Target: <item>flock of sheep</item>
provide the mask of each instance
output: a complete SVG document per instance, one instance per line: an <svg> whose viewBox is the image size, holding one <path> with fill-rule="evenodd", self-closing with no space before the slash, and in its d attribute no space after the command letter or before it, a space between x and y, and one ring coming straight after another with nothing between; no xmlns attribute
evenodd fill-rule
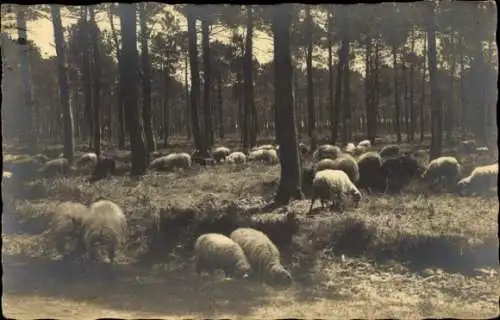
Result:
<svg viewBox="0 0 500 320"><path fill-rule="evenodd" d="M414 179L428 183L435 190L442 187L461 194L482 193L497 185L498 163L475 167L467 177L463 176L462 166L455 157L445 156L433 160L424 167L411 153L402 153L397 145L384 146L379 152L367 150L372 149L370 141L364 140L357 145L349 142L342 151L338 146L327 144L319 146L312 154L311 163L303 167L302 180L305 189L310 188L311 202L308 214L312 214L314 202L319 199L323 207L329 200L335 210L344 208L350 196L356 206L362 198L361 190L370 193L399 192ZM222 270L228 275L244 278L255 275L266 281L279 284L289 284L293 279L281 263L279 250L266 234L253 228L237 228L228 236L209 232L201 235L196 239L193 252L196 272ZM65 202L59 205L55 211L51 225L57 249L62 254L69 251L82 253L91 261L106 259L113 263L116 251L125 239L127 219L122 210L116 203L108 200L100 200L87 206L73 202ZM238 165L248 162L259 162L271 165L279 164L279 147L271 145L262 145L251 150L247 155L241 152L231 152L227 147L219 147L212 151L210 161L198 158L187 153L173 153L166 155L158 155L150 164L150 170L190 169L194 162L206 164L224 163ZM75 170L66 159L61 157L51 160L39 156L19 158L8 166L9 171L3 171L3 180L17 176L60 173L67 174ZM93 153L85 153L74 163L78 167L91 167L92 177L97 178L114 173L116 162L112 157L98 157ZM473 142L464 140L460 147L467 152L485 152L484 148L472 148ZM300 155L305 156L310 152L304 144L299 144ZM67 248L72 243L73 249Z"/></svg>

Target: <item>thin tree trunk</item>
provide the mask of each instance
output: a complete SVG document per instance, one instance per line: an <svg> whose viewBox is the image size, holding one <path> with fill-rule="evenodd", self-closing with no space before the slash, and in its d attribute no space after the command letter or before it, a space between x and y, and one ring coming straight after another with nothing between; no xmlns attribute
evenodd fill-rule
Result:
<svg viewBox="0 0 500 320"><path fill-rule="evenodd" d="M333 60L333 48L332 50L333 42L332 36L333 30L333 13L329 7L328 14L328 29L327 33L328 49L328 68L329 82L328 86L329 100L330 129L330 139L332 143L335 143L337 135L337 128L334 124L338 116L335 111L334 90L334 83Z"/></svg>
<svg viewBox="0 0 500 320"><path fill-rule="evenodd" d="M203 102L204 110L204 125L205 132L204 132L206 139L206 147L208 148L212 146L214 142L212 120L211 107L210 103L211 83L211 70L210 57L209 34L209 22L202 18L202 42L203 54L204 76Z"/></svg>
<svg viewBox="0 0 500 320"><path fill-rule="evenodd" d="M446 138L448 143L451 143L452 138L452 134L455 128L455 97L454 99L455 91L455 83L456 61L456 56L452 50L451 57L450 79L449 92L449 98L448 100L445 120L446 128ZM454 39L452 35L451 42L452 47L454 47Z"/></svg>
<svg viewBox="0 0 500 320"><path fill-rule="evenodd" d="M62 29L62 25L59 5L51 4L51 10L52 18L58 65L58 77L60 89L60 94L64 125L63 126L64 149L63 150L64 157L71 163L73 162L74 147L75 143L74 138L74 130L73 115L69 99L70 99L69 92L68 79L67 79L65 63L64 40Z"/></svg>
<svg viewBox="0 0 500 320"><path fill-rule="evenodd" d="M149 156L145 140L145 135L139 110L137 100L138 93L137 86L138 59L136 27L136 4L130 4L120 3L121 18L120 20L122 36L122 52L121 56L122 60L121 76L120 78L123 83L124 94L128 95L124 98L125 108L125 116L130 137L130 142L132 154L131 176L136 176L144 174L147 168L149 160Z"/></svg>
<svg viewBox="0 0 500 320"><path fill-rule="evenodd" d="M93 144L94 150L97 156L100 156L101 127L100 110L100 96L101 80L101 76L100 53L98 43L98 32L97 25L95 21L95 17L94 6L89 7L91 26L91 36L93 52L94 61L93 66L93 91L92 89L93 105L92 107L93 111Z"/></svg>
<svg viewBox="0 0 500 320"><path fill-rule="evenodd" d="M340 57L338 65L336 84L335 101L335 105L333 115L334 120L332 125L331 140L331 144L336 144L338 139L339 127L340 114L342 99L342 82L344 69L343 64L342 52L342 47L339 52Z"/></svg>
<svg viewBox="0 0 500 320"><path fill-rule="evenodd" d="M276 116L275 120L276 134L281 154L280 160L281 164L281 172L280 181L275 198L276 204L286 204L293 198L299 199L303 198L301 187L301 169L299 157L294 116L292 89L292 82L293 72L291 59L290 42L290 33L292 18L292 8L290 4L283 4L274 6L273 15L274 46L275 80L275 100Z"/></svg>
<svg viewBox="0 0 500 320"><path fill-rule="evenodd" d="M246 112L245 119L248 119L247 125L248 135L248 144L250 148L256 145L257 135L257 117L254 98L253 77L253 19L252 6L247 4L247 31L245 45L244 70L245 98L245 108Z"/></svg>
<svg viewBox="0 0 500 320"><path fill-rule="evenodd" d="M313 23L311 13L310 14L311 9L310 5L306 5L306 15L305 26L306 28L305 33L307 44L306 56L307 74L307 93L308 115L308 133L310 141L311 150L315 150L317 143L315 128L316 124L315 114L314 97L314 87L312 69L312 57L313 51L312 36L312 25Z"/></svg>
<svg viewBox="0 0 500 320"><path fill-rule="evenodd" d="M394 117L396 136L397 134L397 142L401 144L401 138L400 115L400 104L399 93L398 78L398 74L397 69L398 71L397 62L397 47L393 45L392 51L393 61L394 83L394 97L395 113Z"/></svg>
<svg viewBox="0 0 500 320"><path fill-rule="evenodd" d="M224 125L223 103L222 82L222 75L220 69L217 74L217 81L218 85L217 86L217 97L218 97L217 101L219 120L219 135L220 139L224 139L225 134Z"/></svg>
<svg viewBox="0 0 500 320"><path fill-rule="evenodd" d="M94 133L94 126L92 106L92 97L91 74L91 70L89 54L90 43L88 36L90 31L89 28L89 23L87 19L87 12L88 8L84 6L81 7L82 17L83 32L80 33L82 38L82 63L83 67L82 74L82 79L84 90L84 99L86 119L88 130L86 138L89 142L90 147L93 148L93 141L90 136Z"/></svg>
<svg viewBox="0 0 500 320"><path fill-rule="evenodd" d="M343 106L342 110L343 116L343 122L342 141L344 145L352 139L351 116L350 93L350 84L349 51L349 41L344 39L343 44L345 49L343 53L344 55L343 91L344 98L343 99Z"/></svg>
<svg viewBox="0 0 500 320"><path fill-rule="evenodd" d="M410 141L414 141L415 127L416 116L415 115L414 90L414 60L412 59L410 63L409 86L410 120L410 133L408 139ZM411 34L411 52L414 53L415 45L415 35L413 31Z"/></svg>
<svg viewBox="0 0 500 320"><path fill-rule="evenodd" d="M427 68L426 66L427 54L426 56L427 50L427 37L425 33L424 34L424 49L422 75L422 79L421 88L422 94L421 98L420 117L420 142L424 142L425 126L425 108L426 86L426 72Z"/></svg>
<svg viewBox="0 0 500 320"><path fill-rule="evenodd" d="M191 139L192 130L192 126L189 120L190 118L191 120L191 111L189 99L189 95L188 74L188 65L189 67L188 60L188 55L185 55L185 73L184 71L185 76L184 80L185 88L185 93L186 111L186 115L187 119L186 123L187 131L187 139Z"/></svg>

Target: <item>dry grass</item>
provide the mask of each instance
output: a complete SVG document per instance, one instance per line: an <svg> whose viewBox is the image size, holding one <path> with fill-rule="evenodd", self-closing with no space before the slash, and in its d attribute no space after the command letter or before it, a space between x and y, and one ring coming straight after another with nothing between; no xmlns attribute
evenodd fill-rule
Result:
<svg viewBox="0 0 500 320"><path fill-rule="evenodd" d="M293 212L301 224L290 243L281 245L284 263L296 280L288 289L278 289L256 282L194 276L189 262L189 242L193 242L198 233L215 229L221 232L249 222L247 218L270 211L267 206L276 187L279 176L279 167L246 165L237 167L219 166L207 169L196 167L188 172L152 173L137 181L124 177L115 177L90 184L81 177L64 178L37 182L40 190L28 199L7 199L2 217L3 229L4 292L3 307L6 316L17 318L89 318L108 317L131 318L206 318L210 317L247 318L280 318L287 317L328 318L451 317L464 318L493 317L498 314L498 199L476 198L461 198L448 194L434 195L416 194L418 188L411 188L401 196L366 196L358 208L349 210L341 214L319 211L311 218L304 217L310 200L294 201L284 208L274 209L274 216L281 212ZM111 199L122 206L129 220L128 243L118 257L119 264L111 268L103 266L84 271L77 265L62 264L48 244L46 228L52 211L59 202L71 200L88 203L101 197ZM159 232L154 231L156 219L160 219Z"/></svg>

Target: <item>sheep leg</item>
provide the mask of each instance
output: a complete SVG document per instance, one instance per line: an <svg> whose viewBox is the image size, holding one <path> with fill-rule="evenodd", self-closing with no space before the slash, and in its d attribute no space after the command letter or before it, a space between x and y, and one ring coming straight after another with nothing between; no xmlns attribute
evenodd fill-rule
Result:
<svg viewBox="0 0 500 320"><path fill-rule="evenodd" d="M312 213L313 205L316 199L314 197L311 201L311 203L308 214L306 215L311 215Z"/></svg>

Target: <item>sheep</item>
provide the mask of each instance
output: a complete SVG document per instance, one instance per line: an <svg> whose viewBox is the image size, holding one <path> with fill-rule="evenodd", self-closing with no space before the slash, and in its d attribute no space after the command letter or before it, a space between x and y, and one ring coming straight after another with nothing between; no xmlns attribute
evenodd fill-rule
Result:
<svg viewBox="0 0 500 320"><path fill-rule="evenodd" d="M355 143L349 142L344 149L344 152L349 154L351 155L355 155L356 146L353 144Z"/></svg>
<svg viewBox="0 0 500 320"><path fill-rule="evenodd" d="M335 160L329 159L330 158L326 158L321 160L314 165L315 172L316 172L328 169L337 169L336 163Z"/></svg>
<svg viewBox="0 0 500 320"><path fill-rule="evenodd" d="M240 245L230 238L224 235L216 233L207 233L198 237L194 246L195 270L197 274L201 273L203 271L213 272L217 269L222 269L227 276L233 276L239 278L247 278L252 269L243 250Z"/></svg>
<svg viewBox="0 0 500 320"><path fill-rule="evenodd" d="M45 163L38 171L41 174L46 177L53 177L57 175L59 175L68 176L73 170L74 169L70 167L69 161L65 158L56 158Z"/></svg>
<svg viewBox="0 0 500 320"><path fill-rule="evenodd" d="M252 228L247 228L243 227L235 230L231 233L230 238L241 246L254 272L261 277L265 282L282 285L289 285L292 281L292 276L283 266L280 261L280 252L274 243L269 239L267 235L260 231Z"/></svg>
<svg viewBox="0 0 500 320"><path fill-rule="evenodd" d="M367 147L361 146L359 145L355 147L354 152L354 156L359 156L366 152Z"/></svg>
<svg viewBox="0 0 500 320"><path fill-rule="evenodd" d="M150 168L157 170L171 170L175 168L181 168L186 169L191 167L192 163L191 156L187 153L172 153L168 155L158 158L154 160L150 163Z"/></svg>
<svg viewBox="0 0 500 320"><path fill-rule="evenodd" d="M358 165L356 161L351 155L347 154L343 154L335 160L334 161L334 167L329 169L341 170L345 172L353 183L357 183L359 179L359 169Z"/></svg>
<svg viewBox="0 0 500 320"><path fill-rule="evenodd" d="M217 147L212 153L212 158L217 162L221 162L221 160L225 160L226 157L231 153L230 149L229 149L225 147Z"/></svg>
<svg viewBox="0 0 500 320"><path fill-rule="evenodd" d="M49 159L46 155L39 153L32 157L36 160L41 164L43 164L50 160Z"/></svg>
<svg viewBox="0 0 500 320"><path fill-rule="evenodd" d="M87 255L90 261L94 261L98 258L98 254L103 250L107 251L107 256L110 262L114 263L115 253L119 246L123 243L125 236L127 221L122 209L118 205L111 201L107 200L100 200L91 204L89 212L83 221L83 238Z"/></svg>
<svg viewBox="0 0 500 320"><path fill-rule="evenodd" d="M266 150L272 150L272 149L276 150L276 146L269 144L265 144L267 145L262 145L254 147L251 151Z"/></svg>
<svg viewBox="0 0 500 320"><path fill-rule="evenodd" d="M384 146L379 153L382 158L394 157L399 155L400 151L400 150L399 146L395 145L386 145L388 146Z"/></svg>
<svg viewBox="0 0 500 320"><path fill-rule="evenodd" d="M426 170L422 173L421 178L426 182L430 183L434 186L436 178L439 184L444 184L445 187L455 186L460 176L461 172L461 166L457 159L453 157L448 156L444 156L432 160L427 166Z"/></svg>
<svg viewBox="0 0 500 320"><path fill-rule="evenodd" d="M476 150L475 150L478 155L484 155L488 154L489 150L488 147L484 146L482 147L477 147Z"/></svg>
<svg viewBox="0 0 500 320"><path fill-rule="evenodd" d="M115 173L117 164L115 159L110 157L102 156L98 158L92 174L90 178L89 177L89 181L96 181L108 176L109 176Z"/></svg>
<svg viewBox="0 0 500 320"><path fill-rule="evenodd" d="M67 201L59 204L55 209L53 213L52 218L49 224L49 228L52 240L58 253L62 255L64 259L81 255L84 251L84 246L82 240L83 221L90 211L85 205L75 202Z"/></svg>
<svg viewBox="0 0 500 320"><path fill-rule="evenodd" d="M358 147L362 147L366 149L371 147L371 141L366 139L367 140L362 140L362 141L358 143Z"/></svg>
<svg viewBox="0 0 500 320"><path fill-rule="evenodd" d="M383 161L381 156L376 152L367 152L360 156L357 160L359 171L359 179L357 184L359 188L367 189L370 191L383 192L385 188L385 180L382 174L382 170L381 170Z"/></svg>
<svg viewBox="0 0 500 320"><path fill-rule="evenodd" d="M319 198L323 208L326 201L331 200L333 201L332 208L343 208L345 195L352 195L356 206L361 199L361 194L358 189L353 183L344 171L327 169L316 173L312 185L312 196L311 203L308 215L312 214L312 209L315 201Z"/></svg>
<svg viewBox="0 0 500 320"><path fill-rule="evenodd" d="M246 162L247 158L245 154L241 152L233 152L227 156L225 161L228 163L233 164L243 164Z"/></svg>
<svg viewBox="0 0 500 320"><path fill-rule="evenodd" d="M259 149L261 150L256 150L249 153L248 160L249 162L253 161L257 161L264 162L268 164L277 164L279 160L276 150L272 149Z"/></svg>
<svg viewBox="0 0 500 320"><path fill-rule="evenodd" d="M339 157L342 153L339 147L332 145L328 144L324 144L324 145L319 146L317 150L313 153L313 161L319 161L325 158L329 158L333 160L334 160Z"/></svg>
<svg viewBox="0 0 500 320"><path fill-rule="evenodd" d="M498 163L489 165L476 167L471 173L468 177L461 179L457 184L457 191L462 195L466 195L476 193L485 193L498 184L498 173L499 167Z"/></svg>
<svg viewBox="0 0 500 320"><path fill-rule="evenodd" d="M401 191L412 179L417 177L421 171L423 171L417 159L412 156L408 154L403 154L396 157L387 158L383 161L381 169L383 177L386 181L386 186L385 193L390 192L392 193Z"/></svg>
<svg viewBox="0 0 500 320"><path fill-rule="evenodd" d="M299 150L302 155L306 155L308 153L308 149L306 145L305 144L301 142L298 146Z"/></svg>
<svg viewBox="0 0 500 320"><path fill-rule="evenodd" d="M76 166L81 167L85 167L89 166L90 167L94 167L97 165L98 159L97 155L93 152L88 152L90 153L84 153L75 163Z"/></svg>
<svg viewBox="0 0 500 320"><path fill-rule="evenodd" d="M7 180L11 178L12 176L12 172L7 171L3 171L2 178L2 180L6 179Z"/></svg>

